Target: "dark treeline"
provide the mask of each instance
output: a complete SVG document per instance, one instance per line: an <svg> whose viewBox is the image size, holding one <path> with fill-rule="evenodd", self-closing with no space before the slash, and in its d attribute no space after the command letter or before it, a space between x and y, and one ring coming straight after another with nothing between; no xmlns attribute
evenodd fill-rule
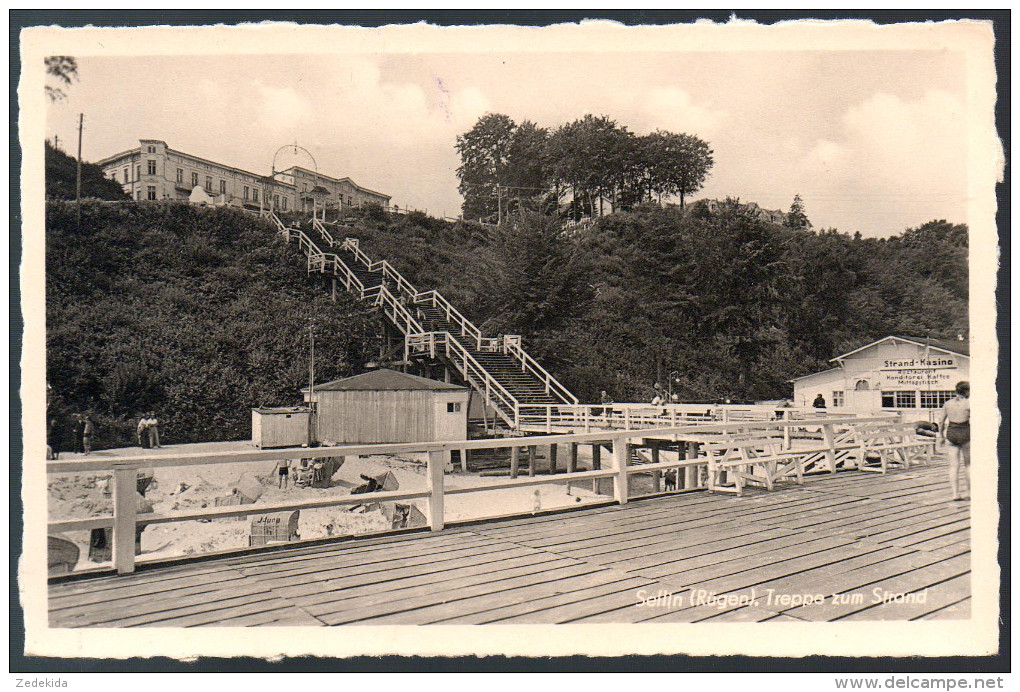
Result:
<svg viewBox="0 0 1020 692"><path fill-rule="evenodd" d="M308 384L309 324L315 322L318 378L330 379L356 373L375 352L380 326L366 306L345 295L333 303L319 278L307 276L303 256L273 233L272 228L236 210L199 208L181 204L108 203L88 199L82 204L81 232L76 231L74 203L48 202L46 220L47 380L51 388L51 415L66 423L70 415L92 411L100 447L132 444L138 416L150 410L159 416L168 443L249 438L251 407L300 403L300 388Z"/></svg>
<svg viewBox="0 0 1020 692"><path fill-rule="evenodd" d="M602 388L620 401L645 399L655 381L665 382L676 371L674 390L685 400L749 400L790 396L790 378L827 368L831 357L889 334L954 338L968 329L967 227L936 220L888 239L864 238L830 230L816 232L771 224L731 199L711 212L705 205L661 208L650 204L604 217L592 228L570 233L555 218L522 212L501 228L446 223L417 214L391 219L382 214L361 221L359 232L371 257L390 259L419 289L438 288L487 333L521 333L528 349L583 400L594 401Z"/></svg>
<svg viewBox="0 0 1020 692"><path fill-rule="evenodd" d="M75 200L77 190L77 160L46 141L45 146L45 175L47 199L56 199ZM124 192L120 184L105 177L101 168L95 164L82 162L82 189L81 194L83 198L95 198L107 200L126 200L130 197Z"/></svg>
<svg viewBox="0 0 1020 692"><path fill-rule="evenodd" d="M657 130L647 135L637 135L608 117L588 115L550 131L528 120L518 124L504 114L486 114L465 134L458 136L456 147L463 162L457 171L464 219L494 221L521 208L549 212L569 200L573 216L600 216L608 203L615 209L630 209L643 202L676 196L681 203L704 185L714 161L708 144L694 135Z"/></svg>

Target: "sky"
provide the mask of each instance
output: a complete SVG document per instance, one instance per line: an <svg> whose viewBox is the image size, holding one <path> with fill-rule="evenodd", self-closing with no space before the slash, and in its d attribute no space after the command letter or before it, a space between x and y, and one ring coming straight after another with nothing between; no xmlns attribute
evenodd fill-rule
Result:
<svg viewBox="0 0 1020 692"><path fill-rule="evenodd" d="M319 171L391 195L395 204L453 218L460 213L455 140L487 112L505 113L518 122L528 119L551 129L589 113L608 116L639 135L659 129L693 134L709 142L716 160L707 183L694 199L733 197L786 211L799 193L814 227L886 237L937 218L966 223L967 158L965 108L967 90L964 59L952 50L708 52L500 52L497 47L485 53L360 53L356 54L78 57L79 80L65 89L67 97L47 108L47 137L58 136L64 150L74 152L78 112L85 113L83 157L90 162L137 146L140 138L163 139L173 149L261 173L295 164L309 166L307 155L279 148L295 142L311 152Z"/></svg>

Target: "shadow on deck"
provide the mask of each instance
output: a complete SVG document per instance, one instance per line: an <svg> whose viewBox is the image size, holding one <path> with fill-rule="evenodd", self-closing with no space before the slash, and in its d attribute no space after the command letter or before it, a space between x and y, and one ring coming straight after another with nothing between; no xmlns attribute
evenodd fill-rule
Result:
<svg viewBox="0 0 1020 692"><path fill-rule="evenodd" d="M454 527L435 534L405 534L204 560L120 576L98 577L49 585L49 610L51 627L212 626L383 624L583 623L965 619L970 617L970 502L950 502L944 461L882 475L848 472L807 478L803 486L786 486L771 493L751 490L742 497L701 493L658 497L612 506Z"/></svg>

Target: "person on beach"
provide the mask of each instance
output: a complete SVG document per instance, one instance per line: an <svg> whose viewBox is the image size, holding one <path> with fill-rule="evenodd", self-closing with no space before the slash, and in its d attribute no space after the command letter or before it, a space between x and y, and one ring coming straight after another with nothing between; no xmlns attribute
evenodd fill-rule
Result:
<svg viewBox="0 0 1020 692"><path fill-rule="evenodd" d="M284 459L277 462L278 484L278 489L287 489L289 481L289 470L290 459Z"/></svg>
<svg viewBox="0 0 1020 692"><path fill-rule="evenodd" d="M953 501L960 501L964 499L960 491L960 470L962 460L967 481L967 490L970 491L970 425L969 382L961 381L956 386L956 396L945 403L942 409L939 427L940 437L945 446L949 463L949 482Z"/></svg>

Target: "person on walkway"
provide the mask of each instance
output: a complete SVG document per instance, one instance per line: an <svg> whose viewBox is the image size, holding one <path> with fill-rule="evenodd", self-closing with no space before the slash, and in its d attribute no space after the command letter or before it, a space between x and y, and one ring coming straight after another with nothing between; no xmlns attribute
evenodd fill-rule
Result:
<svg viewBox="0 0 1020 692"><path fill-rule="evenodd" d="M59 454L63 449L63 438L64 434L62 421L58 415L54 415L48 422L47 435L47 443L50 450L50 458L55 460L59 458Z"/></svg>
<svg viewBox="0 0 1020 692"><path fill-rule="evenodd" d="M83 425L83 430L82 445L84 454L87 455L91 454L92 448L92 440L94 433L94 424L91 418L91 415L87 413L84 418Z"/></svg>
<svg viewBox="0 0 1020 692"><path fill-rule="evenodd" d="M83 451L82 444L84 423L82 414L76 414L72 419L72 435L73 451L76 453L80 453Z"/></svg>
<svg viewBox="0 0 1020 692"><path fill-rule="evenodd" d="M159 448L161 447L159 435L159 422L154 413L150 413L148 419L148 424L147 431L150 448Z"/></svg>
<svg viewBox="0 0 1020 692"><path fill-rule="evenodd" d="M148 419L147 414L142 414L139 420L136 430L136 435L138 446L145 448L148 446L148 437L147 433Z"/></svg>
<svg viewBox="0 0 1020 692"><path fill-rule="evenodd" d="M970 489L970 425L969 382L961 381L956 386L956 396L945 403L942 409L939 427L940 435L946 450L949 463L949 482L953 501L959 501L964 499L960 491L960 469L962 461L966 477L968 494Z"/></svg>
<svg viewBox="0 0 1020 692"><path fill-rule="evenodd" d="M826 408L826 402L824 397L820 392L814 400L812 406L815 408L822 408L822 409Z"/></svg>

